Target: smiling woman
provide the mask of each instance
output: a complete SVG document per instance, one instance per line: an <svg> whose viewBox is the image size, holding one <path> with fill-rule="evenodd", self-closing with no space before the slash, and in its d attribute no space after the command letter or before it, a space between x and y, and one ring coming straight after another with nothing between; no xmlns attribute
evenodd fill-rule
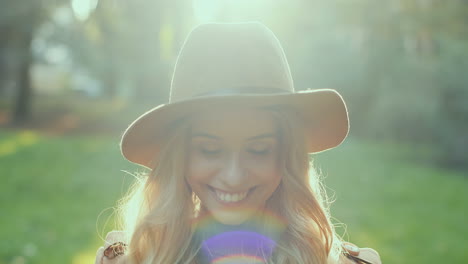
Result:
<svg viewBox="0 0 468 264"><path fill-rule="evenodd" d="M243 223L254 213L265 206L266 202L277 188L281 179L278 163L278 150L275 124L272 116L264 111L249 109L223 109L219 111L203 114L194 121L191 146L189 151L188 168L186 176L191 189L200 200L205 210L213 214L214 218L222 223L234 225Z"/></svg>
<svg viewBox="0 0 468 264"><path fill-rule="evenodd" d="M155 107L135 120L125 132L121 143L122 153L127 159L150 169L149 173L138 180L129 196L123 199L120 212L124 223L123 232L110 232L103 247L98 250L96 263L196 263L273 263L277 264L296 263L381 263L375 250L350 247L338 238L330 221L327 201L319 178L311 166L308 155L336 147L344 140L348 132L348 117L344 101L336 91L329 89L311 90L295 92L286 58L277 39L265 26L257 23L237 24L207 24L199 26L189 36L178 58L172 81L170 103Z"/></svg>

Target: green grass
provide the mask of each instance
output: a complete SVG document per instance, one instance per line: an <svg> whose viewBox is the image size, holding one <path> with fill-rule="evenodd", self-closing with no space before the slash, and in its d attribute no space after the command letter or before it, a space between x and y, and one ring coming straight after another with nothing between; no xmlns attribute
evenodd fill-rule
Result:
<svg viewBox="0 0 468 264"><path fill-rule="evenodd" d="M117 138L109 138L78 137L50 138L29 132L9 134L0 133L0 174L3 180L0 189L2 214L0 229L0 263L87 263L94 263L94 255L97 245L101 244L96 228L105 235L112 225L104 226L105 220L110 217L111 210L105 211L97 223L99 215L104 209L115 205L115 201L125 192L130 179L122 170L134 170L134 167L125 162L120 156Z"/></svg>
<svg viewBox="0 0 468 264"><path fill-rule="evenodd" d="M114 228L110 211L105 209L114 206L117 199L124 193L132 178L121 170L134 171L138 168L123 160L120 155L117 136L105 137L82 136L64 137L49 137L31 132L0 132L0 175L2 179L0 186L1 207L0 238L0 264L7 263L94 263L95 250L103 243L99 236ZM331 209L336 218L347 225L347 239L359 245L376 248L380 253L384 263L467 263L468 253L465 249L468 235L468 230L465 226L468 200L468 177L461 172L449 171L434 167L426 161L432 154L426 149L398 145L355 142L348 140L345 144L334 150L316 156L316 164L326 178L329 196L334 193L335 201ZM340 233L344 233L344 228L339 228ZM112 220L105 225L107 219Z"/></svg>
<svg viewBox="0 0 468 264"><path fill-rule="evenodd" d="M427 148L403 145L367 143L349 141L338 149L318 155L315 162L326 178L329 194L334 192L335 202L331 207L332 215L347 226L346 238L362 247L372 247L378 250L384 263L468 263L468 253L466 249L468 234L467 228L468 180L467 173L444 170L433 166L425 159L434 155ZM338 228L339 233L343 234L344 228Z"/></svg>

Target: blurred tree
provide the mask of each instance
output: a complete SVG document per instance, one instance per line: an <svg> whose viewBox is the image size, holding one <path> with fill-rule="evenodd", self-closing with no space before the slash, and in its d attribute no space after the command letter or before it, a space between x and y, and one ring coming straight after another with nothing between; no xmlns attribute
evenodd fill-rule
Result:
<svg viewBox="0 0 468 264"><path fill-rule="evenodd" d="M103 96L110 98L119 95L141 101L153 100L152 104L166 102L168 95L168 88L170 84L170 74L176 58L176 52L182 43L182 37L185 33L191 18L190 1L183 0L175 1L141 1L121 2L117 4L113 1L101 0L93 14L85 21L76 21L73 36L65 44L70 47L74 64L78 67L84 68L102 83Z"/></svg>
<svg viewBox="0 0 468 264"><path fill-rule="evenodd" d="M124 7L126 20L130 22L127 26L128 31L123 37L126 44L126 48L128 56L125 60L133 63L125 68L126 72L130 72L134 77L134 98L140 101L149 101L148 103L155 105L166 102L169 96L169 92L171 73L175 63L177 53L181 45L191 21L192 16L191 11L191 1L185 0L171 1L164 0L150 2L142 1L128 2Z"/></svg>
<svg viewBox="0 0 468 264"><path fill-rule="evenodd" d="M440 161L449 164L467 163L468 142L466 129L468 77L466 73L468 55L468 2L459 0L445 2L430 0L398 0L394 1L354 0L306 1L305 0L275 1L260 0L250 1L176 0L135 1L89 0L97 3L96 9L86 17L76 14L72 23L58 24L50 20L58 6L70 9L69 0L58 1L44 0L23 3L18 1L8 0L0 12L0 75L11 71L11 61L17 62L15 79L17 95L17 121L27 114L31 96L27 71L32 59L29 54L31 39L38 27L49 22L55 33L48 41L67 47L73 65L72 74L84 72L100 83L103 97L112 98L119 96L154 105L167 101L171 74L178 50L189 28L201 22L233 22L258 20L268 25L278 36L288 56L297 89L328 87L336 88L347 98L351 118L352 135L366 138L402 140L413 143L432 143L440 152ZM81 1L72 0L72 5Z"/></svg>
<svg viewBox="0 0 468 264"><path fill-rule="evenodd" d="M445 164L468 164L468 132L466 127L468 114L467 106L468 76L466 72L468 68L468 3L464 1L443 2L430 0L409 0L387 1L364 0L302 1L298 0L277 5L281 12L273 13L270 25L284 43L298 89L328 87L336 88L344 95L348 103L352 125L351 134L358 137L397 140L413 143L433 144L438 153L437 160Z"/></svg>
<svg viewBox="0 0 468 264"><path fill-rule="evenodd" d="M59 15L69 16L66 12L56 12L58 8L78 11L83 2L66 0L60 1L46 0L23 2L9 0L0 11L0 32L2 36L0 43L0 74L14 72L13 78L15 96L12 113L13 123L21 123L27 120L31 112L32 92L29 73L34 58L31 53L31 45L36 33L46 25L51 33L42 37L46 45L64 45L70 54L74 68L72 75L83 72L101 83L101 95L111 99L118 94L129 95L138 100L147 100L156 96L157 100L151 103L155 104L165 102L168 96L168 88L170 84L170 73L175 61L176 52L181 45L191 19L191 4L189 0L169 1L142 1L118 2L107 0L95 1L98 8L88 16L76 13L72 23L59 23L53 20ZM48 54L42 54L37 54L41 58Z"/></svg>
<svg viewBox="0 0 468 264"><path fill-rule="evenodd" d="M436 144L439 150L438 160L443 164L448 166L467 167L468 159L468 78L467 74L468 68L468 45L465 44L468 39L463 40L459 38L468 37L468 35L458 36L458 40L455 36L447 37L438 40L440 57L435 74L437 77L437 83L440 87L438 95L440 99L438 111L434 124L434 130L436 133Z"/></svg>
<svg viewBox="0 0 468 264"><path fill-rule="evenodd" d="M31 45L36 31L40 25L47 17L50 12L60 1L44 0L25 1L5 0L2 4L3 9L0 10L0 32L2 37L0 41L0 47L1 57L13 57L15 60L5 59L0 61L3 72L13 73L12 80L16 87L12 115L12 121L17 124L25 122L30 116L31 110L32 91L30 77L30 70L32 62ZM0 83L0 85L5 85L5 83Z"/></svg>

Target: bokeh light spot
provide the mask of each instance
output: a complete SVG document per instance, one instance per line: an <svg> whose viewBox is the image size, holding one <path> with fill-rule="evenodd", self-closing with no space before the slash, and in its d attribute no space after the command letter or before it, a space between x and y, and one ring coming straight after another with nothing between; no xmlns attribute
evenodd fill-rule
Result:
<svg viewBox="0 0 468 264"><path fill-rule="evenodd" d="M18 134L17 140L20 146L29 146L34 144L38 142L39 138L38 134L33 132L34 131L23 131Z"/></svg>
<svg viewBox="0 0 468 264"><path fill-rule="evenodd" d="M87 19L91 13L93 11L94 11L97 6L98 0L72 0L71 6L75 15L78 19L83 21Z"/></svg>

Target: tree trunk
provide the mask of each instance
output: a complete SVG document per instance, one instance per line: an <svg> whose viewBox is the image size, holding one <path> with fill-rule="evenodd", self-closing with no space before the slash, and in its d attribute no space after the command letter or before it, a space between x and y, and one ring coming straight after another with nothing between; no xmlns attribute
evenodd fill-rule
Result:
<svg viewBox="0 0 468 264"><path fill-rule="evenodd" d="M7 84L8 74L7 74L9 67L7 59L9 48L8 44L9 32L7 28L3 25L0 29L0 36L2 36L2 38L0 38L0 98L4 99L5 91L5 87Z"/></svg>
<svg viewBox="0 0 468 264"><path fill-rule="evenodd" d="M23 33L24 35L18 38L19 41L18 46L19 51L21 60L19 65L17 79L17 92L13 112L13 116L12 120L14 124L20 124L24 123L30 119L31 115L32 89L31 85L30 72L32 61L31 47L31 43L33 38L34 31L31 25L31 29Z"/></svg>

